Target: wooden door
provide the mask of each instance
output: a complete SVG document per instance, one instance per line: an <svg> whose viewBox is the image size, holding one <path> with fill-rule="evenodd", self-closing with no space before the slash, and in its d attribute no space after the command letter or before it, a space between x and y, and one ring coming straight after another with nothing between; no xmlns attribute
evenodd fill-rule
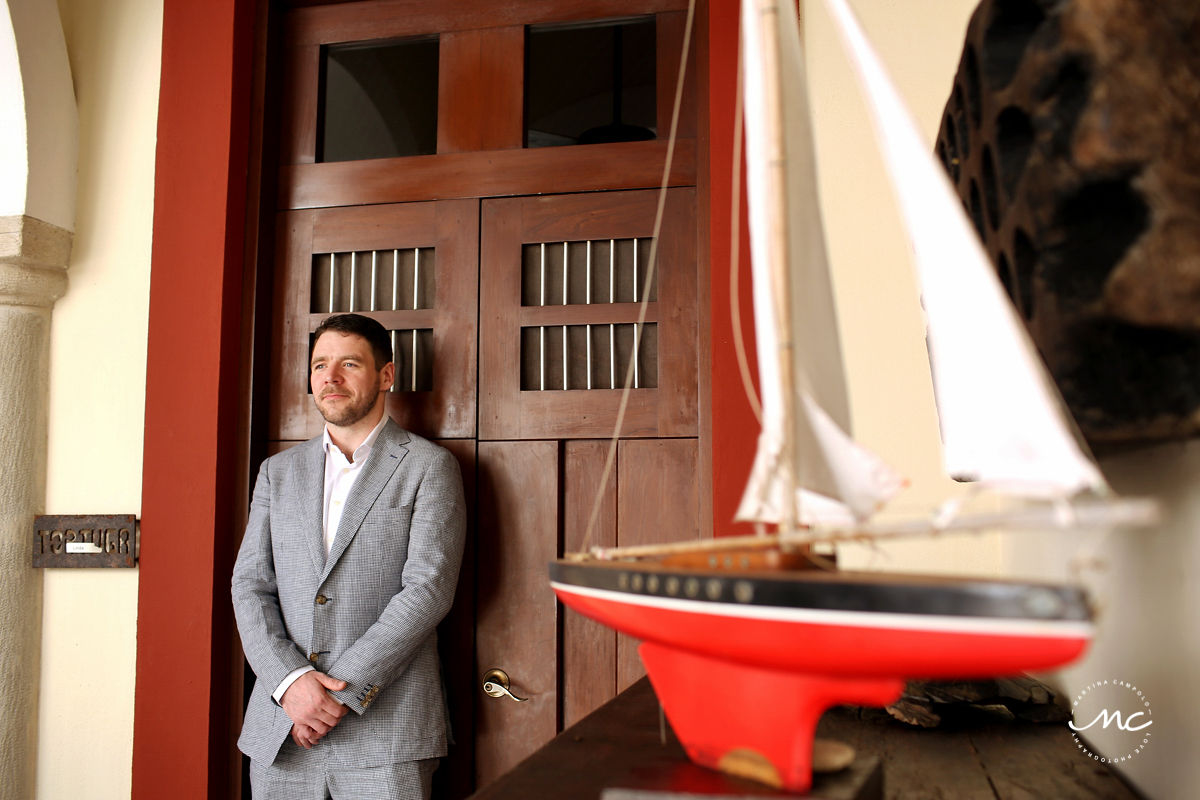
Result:
<svg viewBox="0 0 1200 800"><path fill-rule="evenodd" d="M393 333L398 375L387 409L402 425L449 447L459 460L473 505L471 532L455 607L440 634L458 743L439 778L445 796L460 796L497 778L561 730L612 697L642 675L634 642L559 608L547 581L546 564L566 551L698 536L695 231L692 190L670 191L659 238L651 239L657 195L651 191L436 202L295 211L281 215L270 426L273 452L319 433L322 424L306 385L310 333L331 313L355 311L374 317ZM484 674L494 667L507 671L519 701L485 696L480 690ZM611 438L624 399L627 403L619 438ZM636 385L626 398L621 385L636 372ZM643 311L637 301L648 290L650 302ZM656 274L646 280L652 250ZM475 384L477 352L482 384Z"/></svg>
<svg viewBox="0 0 1200 800"><path fill-rule="evenodd" d="M323 422L313 403L307 375L312 331L331 314L354 311L376 319L390 332L397 377L387 400L387 412L401 425L446 447L458 459L469 508L469 530L475 530L477 352L478 200L447 201L289 211L279 216L267 452L274 453L321 433ZM461 797L473 791L473 646L476 543L469 535L453 609L439 630L439 641L449 693L452 727L460 739L436 778L439 797Z"/></svg>
<svg viewBox="0 0 1200 800"><path fill-rule="evenodd" d="M374 317L393 333L398 376L387 410L399 423L448 447L460 461L471 509L467 548L455 606L439 632L456 742L436 778L439 797L460 798L498 777L556 733L608 699L641 674L634 646L612 632L560 610L548 584L546 564L567 549L698 536L698 331L703 302L697 287L697 109L695 81L686 83L662 226L655 241L655 221L667 139L539 148L526 141L527 35L531 27L589 27L598 20L654 19L655 129L667 131L684 37L687 0L556 0L515 6L474 0L405 3L296 3L284 16L280 60L281 106L269 375L268 452L319 434L322 425L308 392L307 364L311 332L328 314L354 310ZM437 40L435 151L332 157L322 98L334 49L433 39ZM508 671L519 702L482 694L483 674L492 667ZM635 385L624 402L621 387L632 364ZM644 282L651 251L658 266L655 279ZM624 414L616 445L609 440ZM638 302L650 295L644 318Z"/></svg>
<svg viewBox="0 0 1200 800"><path fill-rule="evenodd" d="M669 190L658 238L653 237L658 194L652 191L507 198L483 201L481 223L479 504L476 646L478 672L500 667L511 677L513 692L524 701L478 696L476 778L480 786L505 772L555 734L619 692L643 674L632 642L558 607L548 584L547 564L563 552L598 545L633 544L698 537L696 368L697 362L694 192L687 188Z"/></svg>

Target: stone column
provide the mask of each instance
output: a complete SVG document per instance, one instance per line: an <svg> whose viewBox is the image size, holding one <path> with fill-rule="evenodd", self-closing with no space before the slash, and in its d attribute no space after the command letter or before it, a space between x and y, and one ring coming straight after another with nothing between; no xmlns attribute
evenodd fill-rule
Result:
<svg viewBox="0 0 1200 800"><path fill-rule="evenodd" d="M28 216L0 217L0 587L0 744L0 800L23 800L34 796L41 637L42 575L32 568L32 519L44 510L48 427L48 366L51 312L54 302L65 293L72 232Z"/></svg>

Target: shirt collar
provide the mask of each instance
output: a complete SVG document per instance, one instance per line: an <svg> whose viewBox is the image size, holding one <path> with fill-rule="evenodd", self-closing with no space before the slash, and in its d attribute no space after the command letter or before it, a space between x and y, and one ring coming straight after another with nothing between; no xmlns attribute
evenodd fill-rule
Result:
<svg viewBox="0 0 1200 800"><path fill-rule="evenodd" d="M358 464L369 455L374 444L389 419L389 415L385 413L379 422L368 434L352 454L353 463ZM343 460L345 457L341 450L333 443L328 431L328 423L323 430L323 444L325 453L327 457L332 453L336 452Z"/></svg>

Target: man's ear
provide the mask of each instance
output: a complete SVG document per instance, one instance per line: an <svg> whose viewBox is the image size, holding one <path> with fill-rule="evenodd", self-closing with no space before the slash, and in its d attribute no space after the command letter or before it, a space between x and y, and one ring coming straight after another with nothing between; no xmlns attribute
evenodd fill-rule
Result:
<svg viewBox="0 0 1200 800"><path fill-rule="evenodd" d="M395 366L394 362L386 363L380 372L380 391L386 391L390 390L394 382L395 374Z"/></svg>

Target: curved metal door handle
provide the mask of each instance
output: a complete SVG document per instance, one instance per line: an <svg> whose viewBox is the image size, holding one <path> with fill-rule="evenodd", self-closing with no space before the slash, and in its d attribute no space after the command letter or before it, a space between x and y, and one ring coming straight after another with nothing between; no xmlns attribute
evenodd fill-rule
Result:
<svg viewBox="0 0 1200 800"><path fill-rule="evenodd" d="M525 702L528 698L517 697L510 690L510 680L508 674L502 669L493 668L484 673L482 688L485 694L496 698L507 697L517 702Z"/></svg>

